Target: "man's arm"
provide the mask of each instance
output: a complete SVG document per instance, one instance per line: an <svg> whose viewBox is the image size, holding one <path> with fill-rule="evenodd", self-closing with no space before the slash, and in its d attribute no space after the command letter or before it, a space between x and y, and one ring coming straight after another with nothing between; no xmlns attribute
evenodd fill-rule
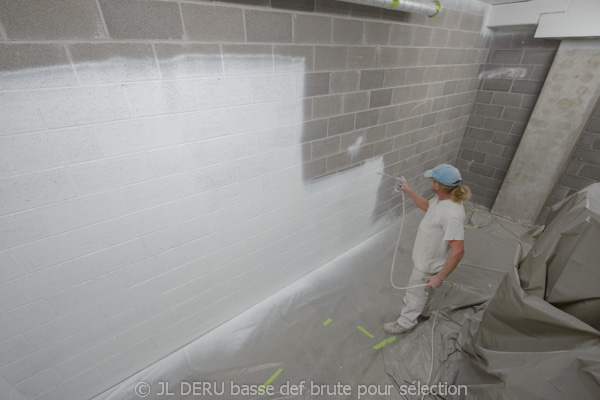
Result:
<svg viewBox="0 0 600 400"><path fill-rule="evenodd" d="M447 258L443 267L441 271L435 275L427 278L425 282L430 286L434 288L438 288L442 283L453 271L457 266L464 255L464 240L449 240L448 242L451 248L451 251Z"/></svg>
<svg viewBox="0 0 600 400"><path fill-rule="evenodd" d="M399 190L404 190L419 208L425 211L427 211L429 207L429 200L424 198L419 195L409 187L407 183L403 183L399 182L398 181L397 186Z"/></svg>

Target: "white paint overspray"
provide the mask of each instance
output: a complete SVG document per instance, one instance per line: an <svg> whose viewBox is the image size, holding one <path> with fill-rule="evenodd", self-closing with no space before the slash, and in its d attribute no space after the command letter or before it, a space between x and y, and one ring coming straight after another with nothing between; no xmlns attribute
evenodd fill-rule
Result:
<svg viewBox="0 0 600 400"><path fill-rule="evenodd" d="M486 78L508 78L512 79L517 78L524 78L527 73L527 69L522 67L502 67L494 70L486 71L481 72L478 77L481 79Z"/></svg>
<svg viewBox="0 0 600 400"><path fill-rule="evenodd" d="M347 150L351 157L353 158L357 155L360 148L360 147L364 141L364 136L359 136L351 146Z"/></svg>

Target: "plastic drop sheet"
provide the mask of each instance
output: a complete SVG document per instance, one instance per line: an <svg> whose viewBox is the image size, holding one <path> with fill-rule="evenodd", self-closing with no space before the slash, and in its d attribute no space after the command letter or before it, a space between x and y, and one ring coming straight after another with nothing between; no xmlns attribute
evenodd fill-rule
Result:
<svg viewBox="0 0 600 400"><path fill-rule="evenodd" d="M391 288L390 271L401 220L397 219L388 227L351 250L207 334L100 395L95 400L154 399L421 399L467 398L472 399L600 399L598 379L600 349L597 331L576 317L557 308L545 300L546 288L540 289L546 275L561 276L561 271L525 274L528 249L540 255L545 232L531 230L514 223L495 217L467 202L469 220L465 232L465 257L443 286L435 291L430 319L421 321L413 332L391 337L384 332L382 325L397 318L401 310L404 291ZM411 251L422 211L414 210L406 215L393 277L396 286L406 286L412 269ZM423 395L423 385L466 385L466 394ZM574 303L560 291L559 305L564 308ZM520 285L521 281L530 283L536 294L528 294ZM587 310L587 300L576 296L581 310ZM553 287L567 287L567 281Z"/></svg>
<svg viewBox="0 0 600 400"><path fill-rule="evenodd" d="M478 330L467 340L461 341L462 350L467 356L461 364L456 378L456 382L468 382L473 398L492 399L600 399L600 335L598 331L600 318L600 184L594 184L566 199L552 209L544 229L535 229L520 236L524 247L530 248L516 270L511 268L483 313Z"/></svg>

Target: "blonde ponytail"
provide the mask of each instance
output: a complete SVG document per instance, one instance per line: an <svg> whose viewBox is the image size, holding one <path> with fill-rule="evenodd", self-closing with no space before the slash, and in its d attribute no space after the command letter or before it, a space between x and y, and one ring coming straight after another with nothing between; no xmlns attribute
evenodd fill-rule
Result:
<svg viewBox="0 0 600 400"><path fill-rule="evenodd" d="M450 197L453 202L457 202L461 203L466 201L470 199L471 195L471 191L470 190L467 186L463 185L458 185L449 193Z"/></svg>
<svg viewBox="0 0 600 400"><path fill-rule="evenodd" d="M465 185L450 186L442 184L436 181L444 191L450 195L450 199L454 202L461 203L466 201L470 199L471 195L471 190Z"/></svg>

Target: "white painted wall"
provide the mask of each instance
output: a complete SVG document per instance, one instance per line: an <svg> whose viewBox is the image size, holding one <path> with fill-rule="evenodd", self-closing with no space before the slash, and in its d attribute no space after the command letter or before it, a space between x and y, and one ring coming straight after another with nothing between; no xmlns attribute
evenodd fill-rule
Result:
<svg viewBox="0 0 600 400"><path fill-rule="evenodd" d="M442 162L455 161L478 84L477 71L489 53L480 31L486 6L474 1L448 0L445 16L429 20L419 15L400 21L357 16L337 11L308 13L271 8L205 2L82 0L82 7L69 7L60 0L47 0L38 8L26 2L0 2L0 120L0 318L0 377L0 399L20 392L26 399L59 400L90 398L193 340L378 231L396 197L391 183L375 173L386 165L386 172L405 175L419 192L429 187L422 172Z"/></svg>
<svg viewBox="0 0 600 400"><path fill-rule="evenodd" d="M61 390L37 398L50 399L100 381L105 388L109 377L115 383L136 371L137 366L165 355L332 258L379 229L371 221L381 177L374 173L383 166L379 157L355 169L308 181L303 178L306 149L300 142L305 114L303 71L298 69L298 60L292 58L279 65L293 73L274 74L272 61L253 65L253 60L240 58L247 76L238 69L223 76L130 82L130 71L115 62L94 66L73 64L81 86L5 90L0 112L4 125L0 139L3 178L0 182L0 372L29 399L60 383ZM30 76L61 73L72 66L61 66L48 71L33 71ZM26 85L24 74L13 76L13 87ZM96 71L94 78L84 71Z"/></svg>

